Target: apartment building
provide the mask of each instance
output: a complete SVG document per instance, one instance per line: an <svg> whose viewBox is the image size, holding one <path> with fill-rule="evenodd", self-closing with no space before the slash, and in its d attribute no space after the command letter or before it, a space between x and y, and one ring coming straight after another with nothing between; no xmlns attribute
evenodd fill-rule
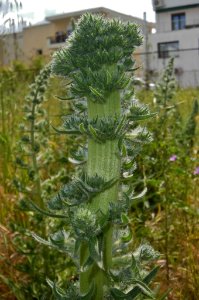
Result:
<svg viewBox="0 0 199 300"><path fill-rule="evenodd" d="M148 63L145 67L146 72L154 76L162 71L166 64L167 64L170 57L174 57L175 73L180 86L184 87L193 86L199 86L199 0L154 0L152 1L156 16L156 33L149 35L147 49L148 54L146 54Z"/></svg>
<svg viewBox="0 0 199 300"><path fill-rule="evenodd" d="M53 52L64 45L65 41L72 32L74 23L78 20L81 15L87 12L95 14L101 14L108 18L118 18L124 21L128 21L137 23L140 27L142 32L146 32L149 34L154 26L154 23L146 22L145 20L128 15L123 14L103 7L99 7L86 10L77 11L69 13L65 13L57 15L46 17L45 20L32 26L24 27L22 32L20 36L20 42L18 48L20 48L20 53L23 52L23 56L19 56L20 60L28 64L31 62L32 58L38 55L42 55L50 58ZM4 51L4 56L1 56L0 58L3 65L8 64L15 58L14 52L14 48L13 35L9 35L6 40L3 50L9 49L9 55ZM144 51L141 46L137 51L136 60L138 66L142 66L143 63L139 54L139 53ZM138 76L142 75L142 68L140 68Z"/></svg>

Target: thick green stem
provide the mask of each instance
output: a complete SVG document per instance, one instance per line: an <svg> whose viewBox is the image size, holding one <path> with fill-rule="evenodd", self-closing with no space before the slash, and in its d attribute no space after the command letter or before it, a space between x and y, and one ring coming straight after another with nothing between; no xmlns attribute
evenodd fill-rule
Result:
<svg viewBox="0 0 199 300"><path fill-rule="evenodd" d="M96 175L103 177L106 181L119 178L120 174L120 158L118 148L118 139L108 140L103 143L99 143L92 139L89 139L88 144L88 152L87 173L90 178ZM88 114L89 120L96 118L120 116L121 114L121 109L120 96L118 90L109 96L104 104L93 103L92 101L88 101ZM103 299L103 286L107 279L105 278L104 271L99 268L95 263L88 271L84 272L80 275L80 289L82 294L88 292L91 281L95 281L96 292L95 299ZM110 203L118 201L118 181L112 187L99 194L94 198L89 206L89 208L95 212L99 210L106 214L108 211ZM112 263L112 234L113 230L112 225L108 225L104 230L103 239L103 266L106 272L111 267ZM88 250L86 245L82 245L81 250L81 265L85 262L88 257Z"/></svg>

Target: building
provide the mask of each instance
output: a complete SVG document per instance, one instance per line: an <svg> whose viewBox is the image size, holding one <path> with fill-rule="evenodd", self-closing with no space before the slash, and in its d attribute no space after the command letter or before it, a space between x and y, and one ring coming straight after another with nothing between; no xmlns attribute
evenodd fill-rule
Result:
<svg viewBox="0 0 199 300"><path fill-rule="evenodd" d="M50 58L53 52L59 48L64 45L65 41L70 34L73 29L74 22L76 22L81 15L87 12L101 14L108 18L118 18L124 21L128 21L137 23L140 27L143 33L147 32L149 34L154 26L154 23L146 22L145 20L128 15L123 14L103 7L96 8L68 13L65 13L57 15L46 17L45 20L32 26L24 27L22 32L20 36L20 44L19 42L20 53L23 52L23 57L19 56L20 60L28 64L31 62L32 58L38 55L42 55ZM1 65L9 64L16 56L14 52L14 37L13 35L8 35L5 43L4 44L4 55L1 55ZM144 51L141 46L137 51L136 59L137 65L142 66L142 62L140 58L139 53ZM138 75L141 76L142 71L141 67ZM9 52L13 52L7 55L7 47L9 50Z"/></svg>
<svg viewBox="0 0 199 300"><path fill-rule="evenodd" d="M180 86L184 87L193 86L199 86L199 0L153 0L153 5L156 15L156 33L150 34L148 38L147 53L144 53L147 58L148 66L145 65L145 71L154 76L162 71L165 66L168 62L169 57L175 57L174 63L176 76Z"/></svg>

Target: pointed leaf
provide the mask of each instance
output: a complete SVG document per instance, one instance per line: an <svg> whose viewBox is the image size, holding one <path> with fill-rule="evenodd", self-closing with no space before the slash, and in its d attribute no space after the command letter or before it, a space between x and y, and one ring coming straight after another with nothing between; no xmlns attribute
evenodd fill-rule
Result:
<svg viewBox="0 0 199 300"><path fill-rule="evenodd" d="M145 187L143 191L137 195L133 197L130 196L131 200L139 199L143 197L143 195L144 197L147 191L147 187Z"/></svg>
<svg viewBox="0 0 199 300"><path fill-rule="evenodd" d="M29 204L30 208L31 208L38 213L39 213L46 216L57 218L66 219L66 216L64 215L54 214L48 211L46 211L40 208L34 203L30 200L29 199Z"/></svg>
<svg viewBox="0 0 199 300"><path fill-rule="evenodd" d="M103 99L103 94L101 93L96 89L91 86L89 88L93 95L94 95L98 98Z"/></svg>
<svg viewBox="0 0 199 300"><path fill-rule="evenodd" d="M122 241L125 243L126 243L130 242L133 236L132 233L132 232L129 228L129 234L125 236L122 237Z"/></svg>
<svg viewBox="0 0 199 300"><path fill-rule="evenodd" d="M148 284L153 280L157 273L159 269L159 266L157 266L150 272L149 273L143 280L143 283L144 281L147 285Z"/></svg>
<svg viewBox="0 0 199 300"><path fill-rule="evenodd" d="M83 123L82 122L79 126L79 129L81 133L86 134L87 134L87 131Z"/></svg>
<svg viewBox="0 0 199 300"><path fill-rule="evenodd" d="M69 162L74 164L77 165L83 164L87 161L85 160L77 160L73 158L69 157L68 160Z"/></svg>
<svg viewBox="0 0 199 300"><path fill-rule="evenodd" d="M126 298L126 294L119 290L120 289L112 288L111 291L111 295L112 295L114 299L118 300L119 299L126 299L124 300L128 299Z"/></svg>
<svg viewBox="0 0 199 300"><path fill-rule="evenodd" d="M172 289L171 288L169 289L162 295L161 296L161 297L157 299L159 300L166 300L167 298L167 297L171 291Z"/></svg>
<svg viewBox="0 0 199 300"><path fill-rule="evenodd" d="M37 241L42 244L49 246L52 246L51 242L48 241L40 237L36 234L33 232L31 232L32 237Z"/></svg>
<svg viewBox="0 0 199 300"><path fill-rule="evenodd" d="M124 142L121 146L121 148L122 156L126 157L127 155L127 150L125 144L124 146Z"/></svg>
<svg viewBox="0 0 199 300"><path fill-rule="evenodd" d="M68 100L73 100L77 98L72 97L67 97L55 96L56 98L63 101Z"/></svg>
<svg viewBox="0 0 199 300"><path fill-rule="evenodd" d="M81 133L77 130L72 130L68 129L68 130L59 129L55 128L51 123L51 126L57 133L62 134L77 134Z"/></svg>
<svg viewBox="0 0 199 300"><path fill-rule="evenodd" d="M121 215L122 225L128 225L129 224L129 220L127 215L123 213Z"/></svg>
<svg viewBox="0 0 199 300"><path fill-rule="evenodd" d="M143 282L140 280L134 280L133 283L135 283L138 288L139 286L139 288L142 292L144 294L150 298L150 299L154 299L154 294L150 288ZM130 292L126 295L131 296L131 292Z"/></svg>
<svg viewBox="0 0 199 300"><path fill-rule="evenodd" d="M125 170L129 170L130 169L135 165L135 161L133 160L128 161L130 162L125 162L123 163L123 167Z"/></svg>
<svg viewBox="0 0 199 300"><path fill-rule="evenodd" d="M54 282L47 278L46 280L49 286L52 288L54 296L56 297L56 300L71 300L70 297L67 296L61 288L58 288Z"/></svg>
<svg viewBox="0 0 199 300"><path fill-rule="evenodd" d="M125 182L131 180L133 177L134 179L134 173L132 174L127 173L129 172L124 172L123 174L122 181Z"/></svg>
<svg viewBox="0 0 199 300"><path fill-rule="evenodd" d="M92 125L89 124L88 127L88 129L92 137L98 142L102 142L102 140L100 138L99 133L98 135L95 129Z"/></svg>

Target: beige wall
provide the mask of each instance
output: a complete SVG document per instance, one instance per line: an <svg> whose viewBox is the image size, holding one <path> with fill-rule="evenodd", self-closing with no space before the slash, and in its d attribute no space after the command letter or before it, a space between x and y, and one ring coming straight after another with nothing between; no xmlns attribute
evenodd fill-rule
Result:
<svg viewBox="0 0 199 300"><path fill-rule="evenodd" d="M43 55L49 57L47 56L51 56L53 52L63 45L62 43L60 44L56 44L52 45L51 46L49 41L50 37L55 37L57 31L58 32L62 32L66 33L68 28L69 30L71 27L71 19L73 18L66 18L58 20L54 20L48 23L48 24L29 27L25 28L24 31L24 60L26 63L30 62L32 58L36 55L38 55L37 51L42 50Z"/></svg>
<svg viewBox="0 0 199 300"><path fill-rule="evenodd" d="M71 18L66 18L68 19L65 19L53 21L55 30L54 35L55 33L55 32L60 31L66 32L67 28L69 28L71 24Z"/></svg>
<svg viewBox="0 0 199 300"><path fill-rule="evenodd" d="M78 20L80 16L77 15L65 16L64 15L59 17L55 16L47 18L46 23L32 26L24 28L20 38L20 46L23 50L23 54L21 50L21 53L20 60L28 64L30 64L33 58L38 54L38 50L42 50L42 54L46 57L50 58L53 52L64 45L64 43L50 43L50 36L55 38L56 32L60 32L67 33L67 30L71 29L71 20ZM144 29L145 24L144 20L140 20L136 18L122 14L111 11L101 10L103 11L97 11L92 13L102 13L105 17L112 18L119 18L125 21L133 21L141 25L141 28ZM5 56L2 60L2 64L9 63L14 57L14 47L7 46L10 52L9 56L12 58L6 61ZM142 49L138 49L136 57L137 65L142 65L142 57L138 54ZM14 45L12 35L7 42L8 45ZM151 23L147 23L148 31L151 31ZM1 57L1 50L0 52L0 59ZM141 72L141 70L138 71Z"/></svg>
<svg viewBox="0 0 199 300"><path fill-rule="evenodd" d="M41 25L29 27L25 28L23 32L24 46L24 62L30 62L31 59L36 55L38 50L42 50L44 56L50 55L51 52L48 46L48 37L54 35L54 31L55 31L53 22L49 24Z"/></svg>

